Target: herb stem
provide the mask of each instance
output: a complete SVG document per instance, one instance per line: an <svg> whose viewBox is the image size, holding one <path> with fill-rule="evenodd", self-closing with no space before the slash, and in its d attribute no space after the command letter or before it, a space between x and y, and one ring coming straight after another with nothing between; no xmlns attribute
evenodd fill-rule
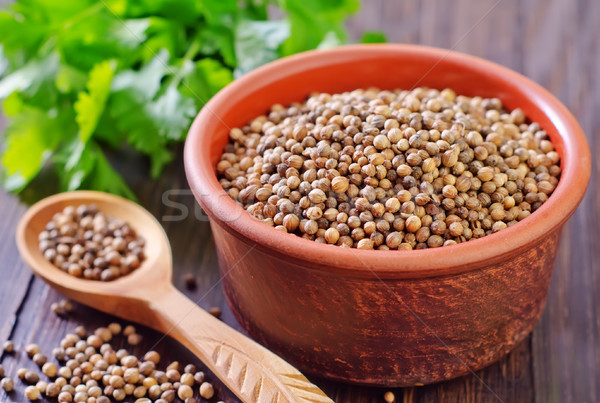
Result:
<svg viewBox="0 0 600 403"><path fill-rule="evenodd" d="M187 62L193 60L199 50L199 45L198 41L193 41L191 45L186 52L182 60L181 66L178 71L170 85L176 88L180 83L183 77L183 73Z"/></svg>

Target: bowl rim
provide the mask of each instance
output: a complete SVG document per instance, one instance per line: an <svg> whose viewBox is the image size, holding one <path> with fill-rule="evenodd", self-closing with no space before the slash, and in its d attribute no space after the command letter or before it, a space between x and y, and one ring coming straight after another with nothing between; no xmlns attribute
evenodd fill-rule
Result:
<svg viewBox="0 0 600 403"><path fill-rule="evenodd" d="M247 244L260 248L270 254L283 255L311 264L305 269L390 278L412 278L438 276L469 271L495 263L514 254L557 229L568 220L585 194L591 171L591 156L585 135L575 118L563 104L544 88L521 74L495 63L473 56L449 50L419 45L391 44L348 45L326 50L314 50L287 57L267 64L237 79L214 96L197 115L189 131L184 150L184 161L187 179L196 198L212 220L225 229L245 239ZM212 112L227 109L228 99L243 97L247 88L259 89L262 83L301 73L304 69L355 61L363 57L372 58L386 55L391 52L419 57L435 57L459 64L509 82L534 101L555 127L564 144L561 156L561 178L551 197L537 210L523 221L496 233L474 240L444 247L405 251L364 250L323 244L282 232L257 220L235 203L220 186L211 159L209 135L203 135L205 123L219 117Z"/></svg>

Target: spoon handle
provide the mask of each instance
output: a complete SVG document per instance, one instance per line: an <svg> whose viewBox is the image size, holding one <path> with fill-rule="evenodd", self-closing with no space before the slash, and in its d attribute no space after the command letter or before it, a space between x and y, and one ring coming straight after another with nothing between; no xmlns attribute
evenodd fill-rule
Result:
<svg viewBox="0 0 600 403"><path fill-rule="evenodd" d="M182 343L210 368L242 401L250 403L316 402L321 403L334 402L295 368L284 360L257 343L233 329L199 307L176 289L172 287L170 291L158 297L150 305L156 316L155 327Z"/></svg>

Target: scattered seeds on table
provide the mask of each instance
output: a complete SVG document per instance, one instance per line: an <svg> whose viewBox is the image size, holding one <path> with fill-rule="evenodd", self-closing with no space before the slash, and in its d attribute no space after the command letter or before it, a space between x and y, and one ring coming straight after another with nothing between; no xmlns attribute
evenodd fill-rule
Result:
<svg viewBox="0 0 600 403"><path fill-rule="evenodd" d="M278 229L321 243L365 249L416 249L440 247L473 240L500 231L525 219L545 202L557 186L561 172L559 156L547 134L538 123L528 122L522 110L507 111L498 98L466 97L447 89L416 88L410 91L355 90L340 94L315 93L302 103L295 103L286 108L277 104L265 115L256 118L241 128L233 128L217 167L217 173L222 187L238 204L254 217Z"/></svg>
<svg viewBox="0 0 600 403"><path fill-rule="evenodd" d="M148 351L141 360L124 349L115 350L111 343L114 335L123 334L125 338L141 337L131 325L122 330L119 324L111 324L106 327L97 328L89 335L81 325L63 337L60 343L61 347L54 348L52 356L61 362L62 366L48 360L35 344L27 345L26 352L34 353L32 360L41 366L41 373L48 377L48 380L40 380L38 373L22 368L17 373L18 377L31 386L26 390L33 399L37 390L39 397L57 398L58 402L74 402L103 403L126 400L130 396L141 402L153 400L157 402L173 402L179 397L182 401L190 402L194 401L194 388L199 386L198 393L204 397L214 395L214 388L205 379L204 373L191 364L184 366L176 361L169 363L163 372L156 369L161 357L156 351ZM6 377L1 384L3 388L14 389L13 381ZM183 373L178 372L183 368Z"/></svg>

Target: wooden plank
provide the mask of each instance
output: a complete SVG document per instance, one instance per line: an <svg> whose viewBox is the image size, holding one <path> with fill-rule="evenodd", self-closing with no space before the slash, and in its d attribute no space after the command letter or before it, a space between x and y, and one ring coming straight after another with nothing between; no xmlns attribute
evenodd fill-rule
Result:
<svg viewBox="0 0 600 403"><path fill-rule="evenodd" d="M600 276L598 272L600 265L600 254L598 250L600 202L598 184L599 164L594 160L592 171L592 178L586 197L571 220L563 236L547 307L533 336L533 360L536 398L537 402L561 402L600 401L600 324ZM600 69L600 29L596 19L600 12L600 4L592 0L571 4L560 1L540 2L525 8L523 12L526 42L525 53L531 55L524 67L524 72L554 93L574 113L587 135L593 155L598 155L600 148L595 132L600 124L598 113L600 102L597 74ZM573 22L565 25L565 21Z"/></svg>

